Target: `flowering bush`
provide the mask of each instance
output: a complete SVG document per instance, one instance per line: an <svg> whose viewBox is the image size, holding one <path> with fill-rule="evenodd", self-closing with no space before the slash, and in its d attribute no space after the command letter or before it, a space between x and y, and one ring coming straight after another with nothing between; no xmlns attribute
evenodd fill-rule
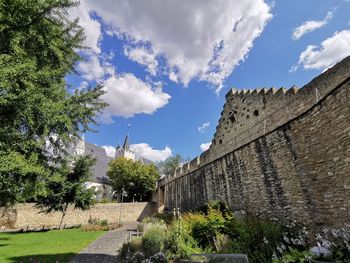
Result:
<svg viewBox="0 0 350 263"><path fill-rule="evenodd" d="M316 236L316 240L319 241L322 246L332 251L333 259L340 263L341 262L350 262L350 225L345 223L344 227L337 229L324 229L322 234L317 234Z"/></svg>
<svg viewBox="0 0 350 263"><path fill-rule="evenodd" d="M132 255L136 262L167 262L163 260L190 258L191 254L213 253L236 254L247 254L250 263L308 263L315 262L315 255L311 254L309 248L315 246L314 241L309 239L310 234L305 227L294 222L284 225L274 221L250 215L237 219L223 203L213 203L205 207L199 212L183 214L180 218L173 220L171 224L166 225L163 220L151 218L143 220L144 236L138 239L135 246L131 242L129 248L134 253L139 250L142 254ZM324 247L332 251L333 257L329 260L339 263L350 262L350 226L347 225L339 229L327 229L317 236L317 241ZM322 258L323 262L328 259Z"/></svg>

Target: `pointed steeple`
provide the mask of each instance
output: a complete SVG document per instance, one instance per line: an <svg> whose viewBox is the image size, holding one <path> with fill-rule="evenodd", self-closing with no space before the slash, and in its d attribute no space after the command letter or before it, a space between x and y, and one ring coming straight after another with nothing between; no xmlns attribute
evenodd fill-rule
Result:
<svg viewBox="0 0 350 263"><path fill-rule="evenodd" d="M124 143L122 148L125 150L129 150L129 135L127 134L125 138Z"/></svg>
<svg viewBox="0 0 350 263"><path fill-rule="evenodd" d="M121 147L119 143L118 144L116 147L117 150L121 149Z"/></svg>

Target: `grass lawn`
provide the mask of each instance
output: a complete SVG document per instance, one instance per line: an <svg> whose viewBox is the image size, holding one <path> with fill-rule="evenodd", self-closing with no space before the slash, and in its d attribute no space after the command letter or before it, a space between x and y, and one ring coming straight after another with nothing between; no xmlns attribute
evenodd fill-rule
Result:
<svg viewBox="0 0 350 263"><path fill-rule="evenodd" d="M0 233L0 263L12 262L20 262L24 263L28 262L35 263L52 263L60 262L58 263L66 262L95 239L105 233L104 231L98 231L84 232L79 229L69 229L65 230L55 230L44 232L20 233Z"/></svg>

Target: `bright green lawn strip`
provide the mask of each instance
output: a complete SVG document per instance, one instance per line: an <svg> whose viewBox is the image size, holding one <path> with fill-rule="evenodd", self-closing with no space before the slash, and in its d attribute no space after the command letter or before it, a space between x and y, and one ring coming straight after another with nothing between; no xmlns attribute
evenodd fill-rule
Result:
<svg viewBox="0 0 350 263"><path fill-rule="evenodd" d="M79 229L69 229L65 230L54 230L46 232L18 233L0 233L0 263L27 262L38 262L43 263L50 262L66 262L90 243L98 237L105 233L104 231L98 231L84 232Z"/></svg>

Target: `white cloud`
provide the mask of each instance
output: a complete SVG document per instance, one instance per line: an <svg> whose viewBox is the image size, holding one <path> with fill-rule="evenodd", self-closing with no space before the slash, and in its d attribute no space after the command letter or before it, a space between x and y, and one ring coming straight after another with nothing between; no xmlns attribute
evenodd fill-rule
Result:
<svg viewBox="0 0 350 263"><path fill-rule="evenodd" d="M157 150L159 149L153 149L149 144L145 143L140 143L138 144L131 144L130 146L130 150L134 152L136 156L136 159L140 159L138 158L143 157L150 160L154 162L164 161L165 160L172 155L172 150L167 146L163 149ZM115 151L116 151L115 147L108 145L104 146L101 147L105 149L107 155L110 157L114 158L115 156Z"/></svg>
<svg viewBox="0 0 350 263"><path fill-rule="evenodd" d="M91 8L113 29L117 36L125 39L127 43L140 46L146 43L151 55L141 60L139 54L130 58L142 63L147 63L147 67L157 65L157 57L162 57L165 62L166 73L171 80L179 82L187 86L190 81L195 78L206 81L217 86L218 91L221 87L224 80L234 69L239 63L245 59L255 40L262 32L266 24L272 16L270 12L271 8L262 0L244 0L238 1L224 0L220 1L198 0L189 1L185 0L175 1L170 0L158 1L153 0L147 1L131 1L89 0Z"/></svg>
<svg viewBox="0 0 350 263"><path fill-rule="evenodd" d="M305 22L300 26L294 29L292 36L293 41L294 40L297 40L301 38L304 35L311 32L324 26L332 19L333 15L333 11L329 11L326 16L323 20L315 21L307 21Z"/></svg>
<svg viewBox="0 0 350 263"><path fill-rule="evenodd" d="M205 133L206 131L210 126L210 122L206 122L202 124L202 125L198 127L198 131L201 133Z"/></svg>
<svg viewBox="0 0 350 263"><path fill-rule="evenodd" d="M101 147L104 148L106 152L107 156L114 158L115 157L115 153L116 151L115 147L108 145L104 146Z"/></svg>
<svg viewBox="0 0 350 263"><path fill-rule="evenodd" d="M137 159L141 156L146 158L154 162L164 161L169 157L172 155L172 150L167 146L163 149L160 150L154 149L148 144L146 143L140 143L138 144L132 144L130 145L130 149L135 152Z"/></svg>
<svg viewBox="0 0 350 263"><path fill-rule="evenodd" d="M94 11L91 5L92 1L82 1L78 7L72 8L69 12L70 18L79 17L81 26L85 29L86 35L85 45L91 49L82 51L86 60L79 63L76 68L83 79L79 88L87 87L89 81L94 81L102 83L106 93L100 98L109 104L100 116L102 122L109 123L113 122L112 117L117 116L130 117L140 113L151 114L168 103L170 96L162 91L162 86L161 82L157 82L150 84L136 77L131 73L117 74L116 69L110 60L114 57L114 52L106 53L102 53L100 47L100 42L102 38L101 29L101 24L96 20L91 17ZM152 63L152 53L148 52L142 53L142 50L132 49L128 51L131 58L138 59L148 67L149 70L155 74L157 64Z"/></svg>
<svg viewBox="0 0 350 263"><path fill-rule="evenodd" d="M127 73L128 74L111 76L102 83L106 92L101 98L110 105L105 108L105 109L101 117L103 122L108 123L113 123L112 117L115 116L130 117L140 113L150 114L154 113L157 109L162 107L167 104L170 98L169 94L163 92L161 86L158 86L154 88L149 84L135 77L133 74Z"/></svg>
<svg viewBox="0 0 350 263"><path fill-rule="evenodd" d="M350 55L350 30L344 30L340 32L336 32L333 36L321 42L320 46L311 45L306 47L306 49L300 54L298 63L295 65L293 65L290 71L292 72L296 70L301 64L304 69L315 69L322 70L330 67L342 59Z"/></svg>
<svg viewBox="0 0 350 263"><path fill-rule="evenodd" d="M76 7L71 8L69 11L69 17L72 19L79 18L79 23L85 30L85 35L86 37L83 43L83 45L89 48L92 53L96 53L97 54L101 53L100 44L101 38L102 40L101 28L101 24L97 20L92 18L89 13L91 12L91 9L87 3L87 1L80 1L80 5Z"/></svg>
<svg viewBox="0 0 350 263"><path fill-rule="evenodd" d="M144 113L147 114L152 114L158 109L166 105L171 97L170 95L162 91L162 82L154 82L148 83L138 78L131 73L127 73L122 75L118 75L114 67L109 61L113 56L113 54L103 54L98 57L96 54L89 54L87 60L82 62L77 65L77 70L86 81L81 82L80 88L88 86L88 82L93 80L101 83L104 87L105 94L100 98L109 104L104 110L100 117L101 121L108 124L113 123L112 116L132 117L136 114Z"/></svg>
<svg viewBox="0 0 350 263"><path fill-rule="evenodd" d="M149 50L144 47L126 47L124 50L124 55L128 57L130 59L142 65L146 66L147 70L151 75L155 76L157 72L158 67L158 63L156 59L155 55L152 50Z"/></svg>
<svg viewBox="0 0 350 263"><path fill-rule="evenodd" d="M207 142L209 143L204 143L200 145L200 149L204 152L204 151L208 150L211 144L211 142Z"/></svg>
<svg viewBox="0 0 350 263"><path fill-rule="evenodd" d="M78 71L85 80L92 81L92 80L99 81L107 75L111 75L114 74L114 68L111 64L107 63L102 64L98 56L94 54L88 54L86 60L81 62L77 65L77 69Z"/></svg>

